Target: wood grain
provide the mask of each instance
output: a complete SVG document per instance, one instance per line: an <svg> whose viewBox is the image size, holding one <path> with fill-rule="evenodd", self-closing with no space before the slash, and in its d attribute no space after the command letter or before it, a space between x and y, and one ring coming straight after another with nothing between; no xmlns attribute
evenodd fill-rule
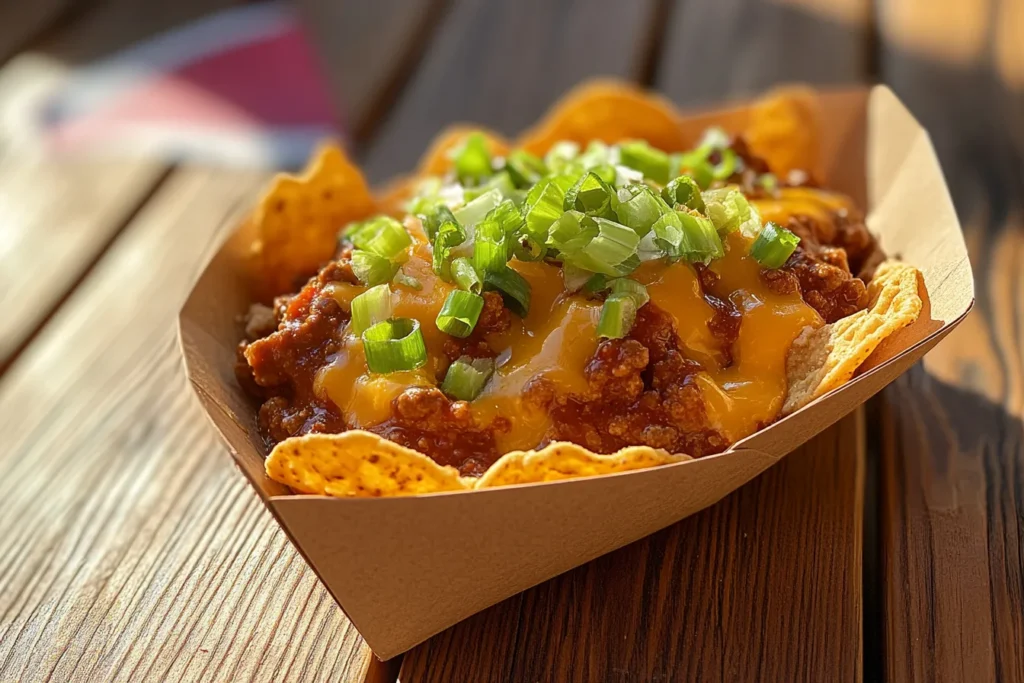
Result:
<svg viewBox="0 0 1024 683"><path fill-rule="evenodd" d="M633 2L562 0L524 0L512 3L477 0L455 0L438 28L432 46L397 103L361 156L369 179L377 183L412 168L433 137L449 123L470 120L509 135L517 133L536 120L557 97L580 80L596 74L635 79L645 67L645 48L649 35L655 32L656 4L653 0L637 0Z"/></svg>
<svg viewBox="0 0 1024 683"><path fill-rule="evenodd" d="M371 659L369 651L230 462L186 386L173 333L175 314L221 227L264 177L256 174L187 169L174 173L132 222L0 384L0 495L5 501L0 520L0 680L350 680L362 676Z"/></svg>
<svg viewBox="0 0 1024 683"><path fill-rule="evenodd" d="M859 413L845 419L718 504L656 534L560 576L469 619L407 654L400 678L403 683L454 681L859 681L861 669L860 528L864 467L863 420Z"/></svg>
<svg viewBox="0 0 1024 683"><path fill-rule="evenodd" d="M0 158L0 223L4 238L0 251L0 307L4 312L4 323L0 328L0 373L94 262L145 199L167 169L162 163L151 161L68 163L27 162L17 155Z"/></svg>
<svg viewBox="0 0 1024 683"><path fill-rule="evenodd" d="M1024 234L1024 133L1019 124L1024 99L1016 74L1024 62L1024 53L1006 49L1006 33L1014 33L1019 47L1021 25L1006 27L1022 3L924 3L894 0L881 13L882 75L932 134L961 218L976 278L977 305L973 314L918 366L884 393L882 472L882 550L885 593L885 655L888 680L913 682L1024 681L1024 359L1022 353Z"/></svg>

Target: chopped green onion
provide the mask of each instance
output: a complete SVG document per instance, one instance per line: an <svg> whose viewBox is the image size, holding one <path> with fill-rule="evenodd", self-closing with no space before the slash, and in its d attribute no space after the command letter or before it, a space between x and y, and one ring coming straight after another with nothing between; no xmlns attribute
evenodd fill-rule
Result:
<svg viewBox="0 0 1024 683"><path fill-rule="evenodd" d="M447 277L449 273L449 258L451 250L465 241L466 237L465 230L455 221L448 221L441 225L433 241L433 255L432 266L435 273L443 277Z"/></svg>
<svg viewBox="0 0 1024 683"><path fill-rule="evenodd" d="M615 172L614 184L618 187L622 187L634 184L642 183L644 179L643 173L623 165L619 164L614 166Z"/></svg>
<svg viewBox="0 0 1024 683"><path fill-rule="evenodd" d="M401 223L394 219L386 216L380 216L365 222L359 229L352 232L349 237L355 247L374 253L386 259L393 260L412 244L412 239Z"/></svg>
<svg viewBox="0 0 1024 683"><path fill-rule="evenodd" d="M515 192L516 188L509 174L504 171L500 171L490 178L487 182L480 186L475 188L466 189L463 194L465 201L470 201L490 190L497 190L504 197L510 197Z"/></svg>
<svg viewBox="0 0 1024 683"><path fill-rule="evenodd" d="M440 390L455 400L472 401L481 393L494 371L495 365L493 359L482 358L474 359L468 356L463 356L450 364Z"/></svg>
<svg viewBox="0 0 1024 683"><path fill-rule="evenodd" d="M495 221L489 219L481 222L476 226L473 247L473 267L480 273L486 273L504 268L509 259L509 255L506 246L506 235L501 226Z"/></svg>
<svg viewBox="0 0 1024 683"><path fill-rule="evenodd" d="M523 150L515 150L506 157L504 170L508 173L512 181L517 188L527 188L533 185L549 171L541 159Z"/></svg>
<svg viewBox="0 0 1024 683"><path fill-rule="evenodd" d="M615 216L613 204L615 194L607 182L595 173L591 171L580 177L573 186L566 191L563 203L563 211L576 210L595 217L609 218Z"/></svg>
<svg viewBox="0 0 1024 683"><path fill-rule="evenodd" d="M538 242L543 242L547 240L548 232L553 222L561 216L563 211L562 207L565 194L565 189L558 180L559 176L545 176L529 192L524 202L524 213L527 232Z"/></svg>
<svg viewBox="0 0 1024 683"><path fill-rule="evenodd" d="M393 278L395 283L409 288L416 291L419 291L423 289L422 283L416 278L405 273L400 269Z"/></svg>
<svg viewBox="0 0 1024 683"><path fill-rule="evenodd" d="M720 161L712 167L712 175L715 180L726 181L737 171L741 164L735 152L729 148L725 148L719 151L721 157Z"/></svg>
<svg viewBox="0 0 1024 683"><path fill-rule="evenodd" d="M436 319L438 329L452 336L462 338L468 336L474 328L484 305L484 300L480 295L458 289L449 293Z"/></svg>
<svg viewBox="0 0 1024 683"><path fill-rule="evenodd" d="M671 211L669 207L649 186L642 184L638 184L619 189L618 196L619 203L615 210L617 217L620 222L636 231L639 235L643 236L650 232L652 226L661 216Z"/></svg>
<svg viewBox="0 0 1024 683"><path fill-rule="evenodd" d="M375 253L358 249L354 249L351 255L351 266L354 274L361 283L371 287L389 282L394 277L399 265Z"/></svg>
<svg viewBox="0 0 1024 683"><path fill-rule="evenodd" d="M564 258L575 265L597 273L602 273L613 276L622 274L619 266L635 254L641 237L633 230L621 224L602 218L593 218L598 228L598 234L576 254L568 255Z"/></svg>
<svg viewBox="0 0 1024 683"><path fill-rule="evenodd" d="M485 138L482 133L474 132L467 137L463 145L453 155L454 168L459 181L464 185L476 185L490 176L492 172L490 155Z"/></svg>
<svg viewBox="0 0 1024 683"><path fill-rule="evenodd" d="M447 205L442 204L437 206L429 213L421 216L421 221L425 232L429 240L433 241L442 225L449 222L457 224L456 219Z"/></svg>
<svg viewBox="0 0 1024 683"><path fill-rule="evenodd" d="M524 219L522 213L512 200L506 198L486 215L485 220L497 222L506 236L516 235L524 225Z"/></svg>
<svg viewBox="0 0 1024 683"><path fill-rule="evenodd" d="M750 251L751 256L761 265L766 268L773 269L779 268L785 263L795 250L801 239L797 235L769 220L764 226L752 245Z"/></svg>
<svg viewBox="0 0 1024 683"><path fill-rule="evenodd" d="M551 226L547 242L550 247L559 251L563 257L574 255L584 248L599 233L599 229L594 220L575 210L563 213Z"/></svg>
<svg viewBox="0 0 1024 683"><path fill-rule="evenodd" d="M698 212L688 209L675 212L679 219L683 238L679 248L679 256L692 263L701 262L707 264L712 260L724 257L724 248L721 238L712 221Z"/></svg>
<svg viewBox="0 0 1024 683"><path fill-rule="evenodd" d="M559 173L572 170L578 167L576 159L579 154L579 145L573 142L567 141L561 141L554 144L549 150L544 158L544 163L552 173Z"/></svg>
<svg viewBox="0 0 1024 683"><path fill-rule="evenodd" d="M707 190L702 195L706 205L706 214L720 234L724 235L737 230L750 237L754 236L760 231L761 225L760 216L755 208L751 206L745 196L735 186L717 189Z"/></svg>
<svg viewBox="0 0 1024 683"><path fill-rule="evenodd" d="M629 294L613 294L606 299L603 305L597 328L597 337L617 339L625 337L631 329L635 321L637 308L634 298Z"/></svg>
<svg viewBox="0 0 1024 683"><path fill-rule="evenodd" d="M525 317L529 311L530 303L530 285L520 274L506 265L503 270L487 272L484 276L484 289L496 291L500 293L507 308L521 317Z"/></svg>
<svg viewBox="0 0 1024 683"><path fill-rule="evenodd" d="M464 257L454 259L451 263L450 268L452 280L460 289L478 294L482 291L482 282L476 270L468 258Z"/></svg>
<svg viewBox="0 0 1024 683"><path fill-rule="evenodd" d="M710 151L725 149L729 146L730 139L728 133L720 127L715 126L706 129L698 146L701 149L707 149L710 154Z"/></svg>
<svg viewBox="0 0 1024 683"><path fill-rule="evenodd" d="M538 261L543 259L546 253L546 249L545 244L538 242L533 236L523 233L512 237L513 254L516 258L522 261Z"/></svg>
<svg viewBox="0 0 1024 683"><path fill-rule="evenodd" d="M602 164L591 168L590 171L608 184L613 185L615 184L618 176L616 169L616 167L610 164Z"/></svg>
<svg viewBox="0 0 1024 683"><path fill-rule="evenodd" d="M645 286L634 280L622 277L611 280L607 283L610 290L610 295L627 295L632 297L638 309L645 305L650 299L649 295Z"/></svg>
<svg viewBox="0 0 1024 683"><path fill-rule="evenodd" d="M701 188L707 188L714 179L712 166L708 159L711 149L699 149L681 154L678 158L678 169L674 170L677 173L691 176Z"/></svg>
<svg viewBox="0 0 1024 683"><path fill-rule="evenodd" d="M635 140L619 144L620 163L643 173L645 177L649 178L660 184L666 184L669 179L670 162L668 154L649 145L645 140Z"/></svg>
<svg viewBox="0 0 1024 683"><path fill-rule="evenodd" d="M778 191L779 183L778 179L773 173L766 173L761 175L757 178L756 183L758 185L768 194L774 194Z"/></svg>
<svg viewBox="0 0 1024 683"><path fill-rule="evenodd" d="M351 302L351 314L350 331L355 334L359 334L376 323L386 320L392 316L392 293L387 284L382 284L370 288L353 298Z"/></svg>
<svg viewBox="0 0 1024 683"><path fill-rule="evenodd" d="M700 188L694 179L684 175L676 178L663 188L661 193L662 197L670 206L675 207L679 205L702 212L706 211L705 203L702 197Z"/></svg>
<svg viewBox="0 0 1024 683"><path fill-rule="evenodd" d="M484 219L487 213L500 204L503 199L501 192L497 189L490 189L467 203L453 212L455 219L464 227L469 228Z"/></svg>
<svg viewBox="0 0 1024 683"><path fill-rule="evenodd" d="M638 253L634 253L623 261L616 267L617 275L622 276L629 275L641 265L641 261Z"/></svg>
<svg viewBox="0 0 1024 683"><path fill-rule="evenodd" d="M413 370L425 364L427 359L427 350L419 322L415 319L403 318L393 318L372 325L361 333L367 365L371 372L384 374L401 371Z"/></svg>

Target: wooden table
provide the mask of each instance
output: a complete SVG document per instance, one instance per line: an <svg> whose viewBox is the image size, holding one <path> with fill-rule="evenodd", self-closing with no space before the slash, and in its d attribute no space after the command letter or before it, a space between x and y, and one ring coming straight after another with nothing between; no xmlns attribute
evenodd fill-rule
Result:
<svg viewBox="0 0 1024 683"><path fill-rule="evenodd" d="M832 83L889 82L932 132L961 213L977 277L978 309L945 343L880 397L711 509L501 603L388 663L377 662L232 466L185 386L174 339L173 318L205 256L266 175L150 162L27 163L0 139L0 501L0 680L147 680L600 681L1024 681L1024 369L1022 365L1024 141L1024 1L716 0L566 0L376 0L372 3L299 3L343 93L357 153L375 182L410 167L431 136L449 120L474 120L512 135L532 121L567 87L592 74L610 74L658 88L684 106L744 95L784 79ZM43 76L26 52L75 63L231 1L139 2L120 0L74 5L64 0L39 0L0 7L0 60L19 54L0 73L0 114L25 84Z"/></svg>

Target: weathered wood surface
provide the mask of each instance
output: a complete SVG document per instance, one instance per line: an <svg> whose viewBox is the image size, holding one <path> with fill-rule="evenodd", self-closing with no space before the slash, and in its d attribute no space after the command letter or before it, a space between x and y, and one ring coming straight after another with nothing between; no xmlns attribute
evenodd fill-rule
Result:
<svg viewBox="0 0 1024 683"><path fill-rule="evenodd" d="M926 3L892 0L880 12L882 74L932 134L962 220L976 278L977 307L965 323L917 367L884 392L881 474L881 536L885 671L888 680L913 683L959 681L1024 681L1024 366L1022 324L1024 293L1024 127L1020 124L1024 101L1024 3L1015 0L996 3Z"/></svg>
<svg viewBox="0 0 1024 683"><path fill-rule="evenodd" d="M174 337L174 317L217 233L265 177L261 175L185 169L174 173L133 221L0 384L0 486L5 505L0 514L0 653L0 680L350 680L369 666L369 651L230 462L186 386Z"/></svg>

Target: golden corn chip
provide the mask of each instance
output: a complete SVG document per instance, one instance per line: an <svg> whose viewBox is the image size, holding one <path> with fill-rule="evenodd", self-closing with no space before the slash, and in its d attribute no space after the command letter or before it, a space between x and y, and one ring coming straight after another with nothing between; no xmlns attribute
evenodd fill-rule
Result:
<svg viewBox="0 0 1024 683"><path fill-rule="evenodd" d="M793 170L804 170L820 180L819 141L819 113L816 99L812 90L803 86L786 86L777 89L756 101L751 110L744 136L754 154L764 159L775 174L784 175Z"/></svg>
<svg viewBox="0 0 1024 683"><path fill-rule="evenodd" d="M672 105L665 99L627 84L611 81L597 81L580 86L567 95L536 125L524 133L517 144L533 154L542 155L557 141L569 140L584 146L592 140L602 140L608 144L627 139L641 139L662 150L675 151L683 149L687 143L681 127L681 118Z"/></svg>
<svg viewBox="0 0 1024 683"><path fill-rule="evenodd" d="M543 482L600 475L646 468L691 459L685 455L672 455L665 451L644 446L631 446L609 455L596 454L577 444L569 442L555 442L539 451L516 451L505 454L486 471L475 483L474 488L482 488Z"/></svg>
<svg viewBox="0 0 1024 683"><path fill-rule="evenodd" d="M289 438L277 444L265 462L265 469L270 478L286 485L297 492L342 497L372 497L409 495L461 490L470 488L460 477L456 469L439 465L426 456L371 433L352 429L341 434L312 434Z"/></svg>
<svg viewBox="0 0 1024 683"><path fill-rule="evenodd" d="M250 255L253 275L263 298L293 290L297 278L310 274L333 255L339 230L347 223L364 218L374 211L374 200L361 173L337 146L327 145L319 150L301 177L279 174L261 199L251 220L256 233Z"/></svg>
<svg viewBox="0 0 1024 683"><path fill-rule="evenodd" d="M417 172L418 176L442 176L450 170L453 164L451 156L452 151L465 142L466 138L471 134L479 132L484 136L492 156L503 156L507 154L510 148L509 143L501 136L482 127L460 124L449 127L435 137L429 148L421 158Z"/></svg>
<svg viewBox="0 0 1024 683"><path fill-rule="evenodd" d="M783 409L783 415L791 413L849 380L857 369L883 340L916 320L923 307L918 288L919 272L914 267L895 261L886 261L878 269L869 286L870 301L868 308L817 329L806 328L794 341L787 356L788 393Z"/></svg>

